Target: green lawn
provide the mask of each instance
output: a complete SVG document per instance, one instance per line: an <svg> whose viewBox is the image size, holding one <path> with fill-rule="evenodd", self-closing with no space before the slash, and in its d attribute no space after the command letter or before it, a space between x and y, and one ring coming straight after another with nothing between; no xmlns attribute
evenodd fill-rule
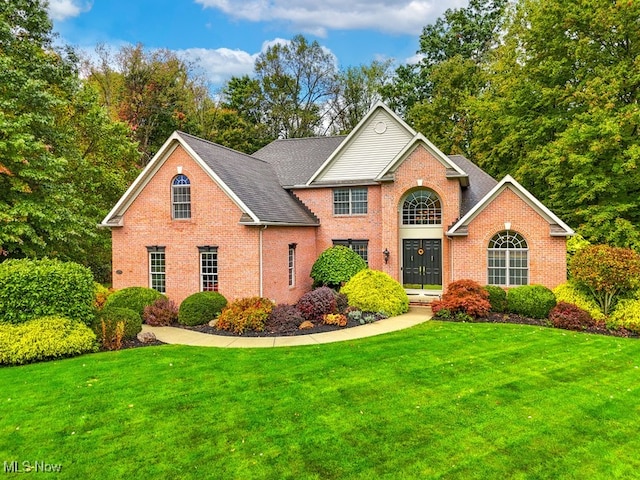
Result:
<svg viewBox="0 0 640 480"><path fill-rule="evenodd" d="M0 461L62 463L62 474L38 474L37 478L121 478L410 479L509 479L514 478L585 479L638 478L640 471L640 341L583 334L529 326L430 322L405 331L357 341L307 347L246 350L164 346L90 355L62 361L0 369Z"/></svg>

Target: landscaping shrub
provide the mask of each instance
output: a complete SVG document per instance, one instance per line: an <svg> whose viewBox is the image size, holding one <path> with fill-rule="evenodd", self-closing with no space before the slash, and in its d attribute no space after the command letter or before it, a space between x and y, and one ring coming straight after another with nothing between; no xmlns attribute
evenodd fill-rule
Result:
<svg viewBox="0 0 640 480"><path fill-rule="evenodd" d="M607 321L607 325L612 328L617 329L623 328L636 333L640 333L640 300L634 299L621 299Z"/></svg>
<svg viewBox="0 0 640 480"><path fill-rule="evenodd" d="M556 300L555 296L551 290L541 285L526 285L509 289L507 293L508 310L513 313L532 318L543 319L548 318L550 311L556 304Z"/></svg>
<svg viewBox="0 0 640 480"><path fill-rule="evenodd" d="M282 304L274 306L265 323L265 330L272 332L276 331L281 332L296 331L305 320L299 309L295 305Z"/></svg>
<svg viewBox="0 0 640 480"><path fill-rule="evenodd" d="M217 292L206 291L193 294L184 299L179 308L178 319L179 323L190 326L204 324L216 318L227 305L227 299L221 294Z"/></svg>
<svg viewBox="0 0 640 480"><path fill-rule="evenodd" d="M571 261L570 270L572 277L578 284L585 287L599 305L602 312L605 316L611 312L619 296L637 288L640 278L640 255L631 249L625 248L611 247L607 245L590 245L577 251Z"/></svg>
<svg viewBox="0 0 640 480"><path fill-rule="evenodd" d="M159 298L167 298L163 294L153 289L145 287L129 287L116 291L108 297L104 308L112 307L125 308L135 311L140 316L142 316L146 306L150 305Z"/></svg>
<svg viewBox="0 0 640 480"><path fill-rule="evenodd" d="M335 325L341 327L345 327L347 324L347 318L345 315L338 313L330 313L323 316L323 323L327 325Z"/></svg>
<svg viewBox="0 0 640 480"><path fill-rule="evenodd" d="M367 268L365 261L356 253L348 247L340 245L336 245L322 252L312 267L310 275L314 281L314 287L321 286L327 286L338 290L343 284L351 279L356 273Z"/></svg>
<svg viewBox="0 0 640 480"><path fill-rule="evenodd" d="M573 304L565 302L560 302L549 312L549 320L554 327L563 329L581 331L595 326L597 323L588 312Z"/></svg>
<svg viewBox="0 0 640 480"><path fill-rule="evenodd" d="M59 316L50 316L30 320L20 324L0 324L0 364L9 365L14 365L77 355L97 351L96 337L89 327L80 322Z"/></svg>
<svg viewBox="0 0 640 480"><path fill-rule="evenodd" d="M320 322L326 314L337 312L336 296L335 292L329 287L321 287L304 294L299 300L296 306L306 320Z"/></svg>
<svg viewBox="0 0 640 480"><path fill-rule="evenodd" d="M103 330L102 323L104 323L106 331L105 336L108 342L115 338L117 326L120 322L124 323L123 339L131 339L135 338L142 328L142 321L141 317L137 312L130 309L112 306L108 306L96 313L95 318L92 324L92 329L99 339L103 336Z"/></svg>
<svg viewBox="0 0 640 480"><path fill-rule="evenodd" d="M106 303L107 299L115 291L111 288L108 288L99 283L95 282L95 291L94 308L98 310L102 309Z"/></svg>
<svg viewBox="0 0 640 480"><path fill-rule="evenodd" d="M256 331L263 331L265 328L266 321L273 308L273 304L271 300L259 297L251 297L237 300L226 306L222 311L216 323L216 328L241 334L247 330Z"/></svg>
<svg viewBox="0 0 640 480"><path fill-rule="evenodd" d="M0 319L9 323L22 323L34 318L53 316L69 318L89 325L92 322L95 296L95 287L92 273L89 269L76 263L47 259L37 260L22 259L18 260L6 260L0 264Z"/></svg>
<svg viewBox="0 0 640 480"><path fill-rule="evenodd" d="M600 308L594 298L572 281L559 285L553 290L557 303L564 302L575 305L588 312L593 319L598 320L604 320L605 316L600 309Z"/></svg>
<svg viewBox="0 0 640 480"><path fill-rule="evenodd" d="M408 311L409 300L406 293L401 285L387 274L381 271L367 269L359 272L355 275L342 287L341 292L347 296L350 305L366 312L380 312L389 317L399 315Z"/></svg>
<svg viewBox="0 0 640 480"><path fill-rule="evenodd" d="M334 292L336 301L336 308L339 314L340 313L345 313L345 312L349 306L347 296L343 293L338 292Z"/></svg>
<svg viewBox="0 0 640 480"><path fill-rule="evenodd" d="M449 284L447 288L447 292L443 295L441 300L432 301L431 306L433 313L439 318L449 318L442 316L438 317L440 311L445 310L447 314L453 317L460 313L473 317L486 317L491 309L491 305L489 301L489 292L479 284L472 280L459 280Z"/></svg>
<svg viewBox="0 0 640 480"><path fill-rule="evenodd" d="M166 298L159 298L153 303L145 307L143 313L142 319L144 323L154 326L166 326L170 325L178 320L178 315L179 311L177 305L173 301Z"/></svg>
<svg viewBox="0 0 640 480"><path fill-rule="evenodd" d="M502 288L498 286L491 285L487 285L482 287L487 291L489 295L488 299L491 307L491 312L502 313L507 311L507 296L506 291Z"/></svg>

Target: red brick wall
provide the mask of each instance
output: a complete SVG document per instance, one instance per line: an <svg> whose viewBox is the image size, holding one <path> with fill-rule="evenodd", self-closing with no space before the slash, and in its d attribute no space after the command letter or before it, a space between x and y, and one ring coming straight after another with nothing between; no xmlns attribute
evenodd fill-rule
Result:
<svg viewBox="0 0 640 480"><path fill-rule="evenodd" d="M552 289L566 281L566 239L562 237L551 237L549 223L508 187L469 224L469 235L465 237L454 237L451 241L453 248L454 280L465 279L472 279L483 285L488 283L487 250L490 239L498 232L505 230L505 222L509 222L511 226L510 230L520 233L526 240L529 250L529 284L540 284Z"/></svg>
<svg viewBox="0 0 640 480"><path fill-rule="evenodd" d="M313 264L317 257L315 227L284 227L268 226L263 232L263 268L264 274L263 295L280 303L294 304L305 293L311 290L312 280L309 275ZM288 258L289 244L296 243L295 252L295 283L294 287L289 286Z"/></svg>
<svg viewBox="0 0 640 480"><path fill-rule="evenodd" d="M334 239L368 240L368 260L370 268L381 270L383 266L381 231L383 219L381 200L381 189L379 185L368 186L368 201L367 214L348 216L333 214L333 188L298 189L294 192L297 197L304 202L319 219L321 224L317 231L317 256L332 245Z"/></svg>
<svg viewBox="0 0 640 480"><path fill-rule="evenodd" d="M165 245L167 295L176 302L181 302L184 298L200 289L198 246L209 245L218 247L219 292L230 299L251 294L257 296L259 289L259 278L258 229L237 225L242 212L204 171L200 168L182 148L178 147L146 186L124 215L124 228L113 228L113 271L114 287L118 289L130 286L149 286L147 245ZM187 220L172 220L171 209L171 181L177 173L177 166L182 166L182 172L191 180L192 219ZM116 274L119 269L123 274Z"/></svg>

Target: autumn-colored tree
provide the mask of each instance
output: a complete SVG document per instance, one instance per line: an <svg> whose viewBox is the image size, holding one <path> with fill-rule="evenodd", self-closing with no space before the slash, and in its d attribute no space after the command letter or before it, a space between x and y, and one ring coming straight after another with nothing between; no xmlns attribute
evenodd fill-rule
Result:
<svg viewBox="0 0 640 480"><path fill-rule="evenodd" d="M640 255L631 249L615 247L604 245L592 245L583 248L577 252L571 260L570 271L574 280L588 289L598 303L604 315L609 315L618 297L622 294L640 286Z"/></svg>

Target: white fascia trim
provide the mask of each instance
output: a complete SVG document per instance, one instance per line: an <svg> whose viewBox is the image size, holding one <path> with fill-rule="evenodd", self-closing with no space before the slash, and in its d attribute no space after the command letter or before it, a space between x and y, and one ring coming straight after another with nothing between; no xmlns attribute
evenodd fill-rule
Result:
<svg viewBox="0 0 640 480"><path fill-rule="evenodd" d="M190 147L176 130L167 140L119 200L113 208L102 221L101 225L107 226L109 220L113 217L119 215L123 215L151 179L177 147L180 144L201 168L213 179L241 210L249 215L255 222L259 222L258 217L252 212L248 208Z"/></svg>
<svg viewBox="0 0 640 480"><path fill-rule="evenodd" d="M576 233L544 205L510 175L507 175L475 206L453 226L447 231L446 235L451 236L455 236L458 228L469 223L492 201L506 188L510 185L515 193L527 203L550 223L555 223L561 227L566 232L565 236L571 236Z"/></svg>
<svg viewBox="0 0 640 480"><path fill-rule="evenodd" d="M381 101L378 101L369 111L350 133L346 138L311 177L305 185L308 186L320 175L347 146L355 136L357 136L364 126L379 108L384 110L396 121L413 136L414 136L418 133L412 128L385 104Z"/></svg>
<svg viewBox="0 0 640 480"><path fill-rule="evenodd" d="M416 133L413 138L383 170L374 180L379 181L392 170L405 160L409 153L415 148L417 144L422 143L429 152L446 168L454 169L461 177L468 177L468 174L453 162L440 150L421 133Z"/></svg>

